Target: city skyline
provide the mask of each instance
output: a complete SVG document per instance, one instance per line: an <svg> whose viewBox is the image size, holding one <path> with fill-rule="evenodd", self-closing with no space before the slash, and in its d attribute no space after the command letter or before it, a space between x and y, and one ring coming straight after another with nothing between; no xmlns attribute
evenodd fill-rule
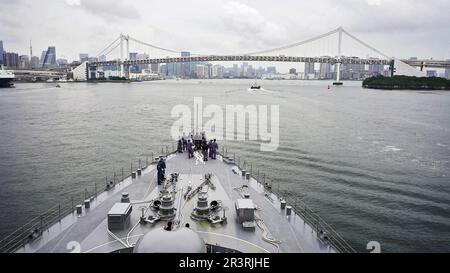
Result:
<svg viewBox="0 0 450 273"><path fill-rule="evenodd" d="M412 56L421 58L450 59L450 51L448 46L450 42L448 21L450 16L444 11L450 9L450 4L443 1L428 1L424 3L417 1L372 0L364 1L319 1L313 4L286 1L290 8L286 9L283 5L262 1L220 1L220 4L209 7L204 0L191 3L172 1L154 4L150 10L147 3L142 1L125 2L120 0L112 2L101 0L90 1L68 0L64 1L44 0L39 2L22 0L16 1L0 0L0 5L9 11L0 20L0 40L3 40L5 51L27 55L31 38L35 54L54 45L58 50L58 58L76 60L82 51L94 56L120 32L128 33L164 47L195 52L216 53L241 53L249 50L264 49L308 38L341 25L386 53L405 58ZM405 13L417 9L421 10L421 17L413 20ZM351 20L342 19L349 13L354 15ZM171 7L178 7L167 14ZM52 9L43 8L51 5ZM27 21L21 20L26 15ZM320 10L322 14L314 14ZM369 14L373 16L363 17Z"/></svg>

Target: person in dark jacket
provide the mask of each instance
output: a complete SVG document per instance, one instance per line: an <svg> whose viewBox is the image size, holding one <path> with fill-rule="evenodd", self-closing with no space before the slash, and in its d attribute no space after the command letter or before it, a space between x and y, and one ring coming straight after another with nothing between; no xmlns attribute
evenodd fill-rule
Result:
<svg viewBox="0 0 450 273"><path fill-rule="evenodd" d="M209 158L213 158L212 154L213 150L213 141L211 138L208 144L209 152Z"/></svg>
<svg viewBox="0 0 450 273"><path fill-rule="evenodd" d="M189 139L187 143L188 158L192 158L193 156L193 144L190 139Z"/></svg>
<svg viewBox="0 0 450 273"><path fill-rule="evenodd" d="M208 161L208 144L206 140L203 140L201 145L201 149L203 153L203 159L204 161Z"/></svg>
<svg viewBox="0 0 450 273"><path fill-rule="evenodd" d="M187 141L185 137L183 137L182 140L182 148L183 152L187 150Z"/></svg>
<svg viewBox="0 0 450 273"><path fill-rule="evenodd" d="M214 139L211 145L211 152L210 152L212 156L211 155L212 159L216 159L217 149L218 151L218 145L216 141L216 139Z"/></svg>
<svg viewBox="0 0 450 273"><path fill-rule="evenodd" d="M158 185L161 185L164 179L165 175L166 164L165 163L163 158L160 158L160 159L157 165L157 179Z"/></svg>
<svg viewBox="0 0 450 273"><path fill-rule="evenodd" d="M178 140L177 151L178 153L182 153L183 152L182 145L182 140L180 139Z"/></svg>

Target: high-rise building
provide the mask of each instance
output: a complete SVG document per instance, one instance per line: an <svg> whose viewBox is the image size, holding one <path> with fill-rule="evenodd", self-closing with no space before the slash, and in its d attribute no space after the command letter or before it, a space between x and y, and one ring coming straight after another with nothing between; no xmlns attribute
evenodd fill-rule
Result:
<svg viewBox="0 0 450 273"><path fill-rule="evenodd" d="M223 78L224 71L224 67L221 65L217 64L213 66L212 77L215 78L219 78L219 79Z"/></svg>
<svg viewBox="0 0 450 273"><path fill-rule="evenodd" d="M88 57L87 61L90 63L95 62L99 61L98 60L98 58L96 57Z"/></svg>
<svg viewBox="0 0 450 273"><path fill-rule="evenodd" d="M315 64L313 63L305 63L305 67L304 71L305 75L312 74L314 74L315 73L314 68Z"/></svg>
<svg viewBox="0 0 450 273"><path fill-rule="evenodd" d="M42 67L43 67L45 58L47 52L45 49L43 52L42 50L41 56L39 60L39 66Z"/></svg>
<svg viewBox="0 0 450 273"><path fill-rule="evenodd" d="M0 40L0 65L3 65L4 64L4 60L3 55L4 55L3 42L4 41Z"/></svg>
<svg viewBox="0 0 450 273"><path fill-rule="evenodd" d="M136 65L131 65L130 68L130 72L133 73L140 73L141 71L140 67L138 66L140 65L134 64ZM131 60L137 60L137 57L138 53L136 52L130 52L128 57L130 61Z"/></svg>
<svg viewBox="0 0 450 273"><path fill-rule="evenodd" d="M30 61L28 56L26 55L21 55L19 58L19 68L24 69L29 69L30 67Z"/></svg>
<svg viewBox="0 0 450 273"><path fill-rule="evenodd" d="M166 76L167 74L167 64L162 64L160 67L160 72L161 74Z"/></svg>
<svg viewBox="0 0 450 273"><path fill-rule="evenodd" d="M276 67L274 66L271 66L267 67L267 73L270 74L276 74L277 72Z"/></svg>
<svg viewBox="0 0 450 273"><path fill-rule="evenodd" d="M101 62L105 62L106 60L106 55L101 55L98 57L98 61Z"/></svg>
<svg viewBox="0 0 450 273"><path fill-rule="evenodd" d="M53 68L57 67L56 56L56 50L54 46L49 46L47 51L46 52L43 63L42 67L47 68Z"/></svg>
<svg viewBox="0 0 450 273"><path fill-rule="evenodd" d="M17 53L5 52L3 54L4 67L5 66L9 68L19 68L20 62L19 56Z"/></svg>
<svg viewBox="0 0 450 273"><path fill-rule="evenodd" d="M82 63L86 61L88 61L89 55L86 53L81 53L79 54L80 62Z"/></svg>
<svg viewBox="0 0 450 273"><path fill-rule="evenodd" d="M159 65L158 63L154 63L152 64L151 65L151 72L154 73L159 73Z"/></svg>
<svg viewBox="0 0 450 273"><path fill-rule="evenodd" d="M319 75L320 79L326 79L330 78L331 70L331 64L329 63L322 63L320 64L320 68Z"/></svg>
<svg viewBox="0 0 450 273"><path fill-rule="evenodd" d="M64 58L59 58L61 59L57 59L57 65L60 67L64 67L68 66L68 60Z"/></svg>
<svg viewBox="0 0 450 273"><path fill-rule="evenodd" d="M183 77L190 77L191 75L191 71L193 67L192 67L190 62L182 62L184 63L180 63L180 76ZM184 51L182 52L181 53L181 57L190 57L190 52Z"/></svg>
<svg viewBox="0 0 450 273"><path fill-rule="evenodd" d="M32 56L30 60L30 68L38 68L39 66L39 57L35 56Z"/></svg>
<svg viewBox="0 0 450 273"><path fill-rule="evenodd" d="M145 53L141 54L137 54L136 59L138 60L142 60L149 59L149 55ZM148 69L149 67L149 65L147 64L139 64L138 66L140 71L145 70L143 69Z"/></svg>

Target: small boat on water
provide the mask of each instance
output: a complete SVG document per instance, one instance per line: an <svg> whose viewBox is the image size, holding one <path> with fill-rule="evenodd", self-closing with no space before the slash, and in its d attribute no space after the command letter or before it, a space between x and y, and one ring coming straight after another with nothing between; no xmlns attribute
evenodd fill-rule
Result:
<svg viewBox="0 0 450 273"><path fill-rule="evenodd" d="M254 84L253 82L250 88L251 89L261 89L261 86L256 83L255 81Z"/></svg>
<svg viewBox="0 0 450 273"><path fill-rule="evenodd" d="M55 87L59 88L62 87L58 84L57 83Z"/></svg>

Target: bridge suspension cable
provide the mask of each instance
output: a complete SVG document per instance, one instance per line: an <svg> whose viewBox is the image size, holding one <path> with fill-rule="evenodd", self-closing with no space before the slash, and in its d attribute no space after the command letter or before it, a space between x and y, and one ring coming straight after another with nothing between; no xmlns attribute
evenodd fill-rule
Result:
<svg viewBox="0 0 450 273"><path fill-rule="evenodd" d="M96 57L100 57L98 56L105 54L103 55L106 55L112 51L113 50L108 51L108 53L104 54L105 51L106 51L115 43L121 38L120 34L118 37L105 48L99 53L98 53ZM116 47L113 48L117 48L117 44Z"/></svg>
<svg viewBox="0 0 450 273"><path fill-rule="evenodd" d="M388 59L390 59L390 57L376 49L359 39L354 36L345 30L341 28L341 31L354 40L366 47L380 55Z"/></svg>
<svg viewBox="0 0 450 273"><path fill-rule="evenodd" d="M118 47L120 46L120 43L119 43L113 47L108 51L105 53L104 54L104 55L108 55L110 53ZM99 54L97 57L100 56Z"/></svg>
<svg viewBox="0 0 450 273"><path fill-rule="evenodd" d="M137 43L150 47L161 50L173 53L181 53L181 51L172 50L170 49L164 48L147 43L136 39L130 36L129 39L130 40L131 40Z"/></svg>
<svg viewBox="0 0 450 273"><path fill-rule="evenodd" d="M337 33L339 30L339 28L336 29L326 33L309 39L284 46L270 49L247 53L241 55L252 55L263 54L276 51L280 51L283 50L302 45L327 37Z"/></svg>

